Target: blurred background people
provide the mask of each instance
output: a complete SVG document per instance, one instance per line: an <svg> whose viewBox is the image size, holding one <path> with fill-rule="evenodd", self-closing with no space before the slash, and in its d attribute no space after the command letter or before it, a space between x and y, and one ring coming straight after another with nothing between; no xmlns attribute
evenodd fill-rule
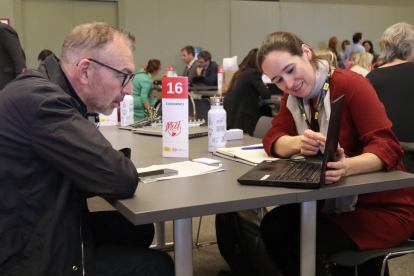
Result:
<svg viewBox="0 0 414 276"><path fill-rule="evenodd" d="M357 56L359 53L360 52L354 51L350 53L348 59L344 61L344 64L346 69L350 69L354 64Z"/></svg>
<svg viewBox="0 0 414 276"><path fill-rule="evenodd" d="M352 66L350 70L360 74L365 77L370 71L370 67L373 59L373 55L367 52L365 53L361 53L356 56L355 62L353 66Z"/></svg>
<svg viewBox="0 0 414 276"><path fill-rule="evenodd" d="M339 55L342 61L346 61L345 60L343 56L346 49L350 44L349 40L344 40L341 45L342 50L343 51L339 52Z"/></svg>
<svg viewBox="0 0 414 276"><path fill-rule="evenodd" d="M239 70L234 74L231 81L224 100L224 108L227 114L227 126L229 129L236 128L242 129L244 133L253 134L257 122L261 116L272 116L270 106L260 106L259 102L260 98L265 99L269 99L271 95L269 90L262 81L262 72L257 68L256 57L258 49L257 48L250 51L239 66Z"/></svg>
<svg viewBox="0 0 414 276"><path fill-rule="evenodd" d="M11 81L21 74L24 70L22 69L26 68L26 63L25 54L21 46L17 32L13 28L7 24L0 22L0 91Z"/></svg>
<svg viewBox="0 0 414 276"><path fill-rule="evenodd" d="M328 44L328 49L333 52L336 56L338 61L342 59L341 58L338 54L337 51L338 38L336 37L331 37Z"/></svg>
<svg viewBox="0 0 414 276"><path fill-rule="evenodd" d="M388 28L384 33L381 40L379 42L379 46L381 54L385 58L386 64L368 74L367 77L375 89L381 102L384 104L388 117L392 123L392 130L400 142L414 142L414 129L411 124L414 120L414 113L412 112L414 99L414 65L413 61L414 53L414 30L413 26L406 23L398 23ZM414 163L409 160L407 155L404 155L403 162L408 172L414 172Z"/></svg>
<svg viewBox="0 0 414 276"><path fill-rule="evenodd" d="M363 42L363 45L365 49L365 51L373 55L374 56L376 56L376 53L374 51L373 45L371 41L367 40Z"/></svg>
<svg viewBox="0 0 414 276"><path fill-rule="evenodd" d="M375 56L374 57L372 62L373 68L374 69L376 69L381 66L385 64L385 62L383 58L383 56L382 58L379 54Z"/></svg>
<svg viewBox="0 0 414 276"><path fill-rule="evenodd" d="M151 107L153 108L157 100L153 94L152 96L153 86L153 77L160 73L161 69L161 62L156 59L150 59L145 69L143 68L137 73L132 81L133 91L132 95L134 100L134 120L136 121L144 119L144 111ZM153 113L151 110L150 112L152 115Z"/></svg>
<svg viewBox="0 0 414 276"><path fill-rule="evenodd" d="M211 60L211 54L207 51L203 51L198 54L197 64L198 62L198 67L196 71L198 76L203 76L205 77L204 84L208 86L217 86L217 80L218 66L216 62L212 61Z"/></svg>
<svg viewBox="0 0 414 276"><path fill-rule="evenodd" d="M52 54L53 54L53 52L49 50L45 49L46 50L41 51L38 56L38 59L39 63L40 63L46 59L46 57L47 57Z"/></svg>
<svg viewBox="0 0 414 276"><path fill-rule="evenodd" d="M354 34L352 40L353 40L353 44L350 45L345 49L343 59L346 60L350 54L351 52L356 51L360 53L364 53L365 52L365 48L362 45L363 37L362 33L358 32Z"/></svg>
<svg viewBox="0 0 414 276"><path fill-rule="evenodd" d="M186 46L181 50L182 52L182 58L186 64L186 66L182 75L188 77L188 83L192 83L194 76L197 76L197 68L198 66L197 61L195 58L195 52L193 46Z"/></svg>

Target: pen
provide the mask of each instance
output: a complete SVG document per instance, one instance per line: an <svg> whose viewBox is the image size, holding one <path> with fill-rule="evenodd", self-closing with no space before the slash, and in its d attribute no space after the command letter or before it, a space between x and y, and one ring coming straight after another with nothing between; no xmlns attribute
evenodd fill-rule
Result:
<svg viewBox="0 0 414 276"><path fill-rule="evenodd" d="M98 124L96 126L97 129L99 129L100 123L99 121Z"/></svg>
<svg viewBox="0 0 414 276"><path fill-rule="evenodd" d="M243 150L247 150L260 149L264 149L264 147L262 146L257 146L255 147L246 147L240 148Z"/></svg>

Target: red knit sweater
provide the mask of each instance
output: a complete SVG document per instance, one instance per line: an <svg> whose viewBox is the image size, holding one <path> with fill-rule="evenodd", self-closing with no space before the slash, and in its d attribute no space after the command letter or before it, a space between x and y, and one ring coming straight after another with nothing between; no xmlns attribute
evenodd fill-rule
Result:
<svg viewBox="0 0 414 276"><path fill-rule="evenodd" d="M349 157L357 156L369 152L378 156L386 165L385 170L397 170L406 171L401 161L403 152L396 137L391 130L392 123L388 119L383 105L379 100L374 89L368 80L360 75L348 70L336 69L331 79L330 92L331 103L345 93L345 100L341 125L339 143ZM352 212L337 214L319 214L338 224L357 243L361 250L365 249L390 247L405 241L414 232L414 193L412 188L402 189L359 195L356 209ZM272 144L280 137L284 135L294 136L298 135L295 129L294 120L286 106L287 96L286 92L282 99L279 113L272 121L273 126L268 132L263 140L264 149L270 156Z"/></svg>

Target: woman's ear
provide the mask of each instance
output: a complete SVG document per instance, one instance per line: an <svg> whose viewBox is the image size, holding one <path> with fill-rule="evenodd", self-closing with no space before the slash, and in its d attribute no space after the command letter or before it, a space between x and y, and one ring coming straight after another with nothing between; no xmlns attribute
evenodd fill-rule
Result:
<svg viewBox="0 0 414 276"><path fill-rule="evenodd" d="M305 56L308 61L311 61L312 59L312 52L309 46L305 44L302 44L303 55Z"/></svg>

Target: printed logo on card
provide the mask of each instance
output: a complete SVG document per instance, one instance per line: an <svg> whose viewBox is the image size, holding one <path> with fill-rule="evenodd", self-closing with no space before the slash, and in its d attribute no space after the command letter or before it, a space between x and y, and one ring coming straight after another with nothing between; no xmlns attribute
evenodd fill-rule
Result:
<svg viewBox="0 0 414 276"><path fill-rule="evenodd" d="M166 152L171 152L171 147L163 147L163 151Z"/></svg>
<svg viewBox="0 0 414 276"><path fill-rule="evenodd" d="M165 131L173 137L179 136L181 132L181 122L183 121L180 121L176 122L167 122Z"/></svg>

